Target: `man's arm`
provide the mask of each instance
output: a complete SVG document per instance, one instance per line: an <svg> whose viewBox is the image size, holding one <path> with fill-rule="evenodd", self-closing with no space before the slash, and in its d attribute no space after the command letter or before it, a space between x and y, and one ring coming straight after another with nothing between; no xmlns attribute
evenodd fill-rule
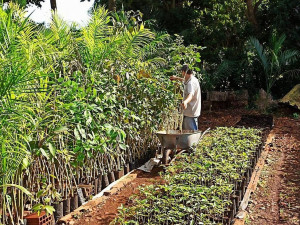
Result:
<svg viewBox="0 0 300 225"><path fill-rule="evenodd" d="M193 95L191 92L190 95L189 93L187 97L182 103L182 108L185 109L187 108L187 104L192 100Z"/></svg>
<svg viewBox="0 0 300 225"><path fill-rule="evenodd" d="M183 82L184 80L184 78L179 77L175 76L171 76L170 79L171 80L178 80Z"/></svg>

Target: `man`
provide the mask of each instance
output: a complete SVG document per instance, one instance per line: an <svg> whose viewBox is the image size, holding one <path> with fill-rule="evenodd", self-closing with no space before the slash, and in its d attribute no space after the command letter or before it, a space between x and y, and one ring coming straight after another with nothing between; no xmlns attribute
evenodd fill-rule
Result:
<svg viewBox="0 0 300 225"><path fill-rule="evenodd" d="M179 80L183 82L184 82L184 92L183 101L181 105L181 106L183 110L183 116L184 116L183 120L182 129L185 130L198 130L198 117L200 116L201 108L201 91L198 79L194 76L192 71L189 69L187 65L183 65L181 69L182 75L182 79L181 77L171 76L170 79L173 80Z"/></svg>

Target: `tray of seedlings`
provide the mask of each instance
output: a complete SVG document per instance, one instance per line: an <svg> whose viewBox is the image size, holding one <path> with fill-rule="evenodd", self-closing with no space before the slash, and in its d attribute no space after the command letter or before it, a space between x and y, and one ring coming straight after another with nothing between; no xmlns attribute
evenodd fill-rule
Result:
<svg viewBox="0 0 300 225"><path fill-rule="evenodd" d="M257 160L264 145L266 134L262 129L238 127L225 128L224 126L211 131L193 149L193 153L179 155L175 162L168 167L163 175L165 182L164 184L150 186L142 188L139 197L134 199L134 204L130 207L121 207L119 215L114 221L115 224L230 224L234 218L247 187Z"/></svg>
<svg viewBox="0 0 300 225"><path fill-rule="evenodd" d="M251 172L250 176L260 156L269 133L272 128L273 128L274 124L273 116L271 115L267 115L261 114L263 115L242 115L241 119L240 120L235 126L235 127L240 128L252 128L259 129L261 132L260 137L261 135L261 144L257 149L257 150L254 155L253 160L253 168L250 170Z"/></svg>

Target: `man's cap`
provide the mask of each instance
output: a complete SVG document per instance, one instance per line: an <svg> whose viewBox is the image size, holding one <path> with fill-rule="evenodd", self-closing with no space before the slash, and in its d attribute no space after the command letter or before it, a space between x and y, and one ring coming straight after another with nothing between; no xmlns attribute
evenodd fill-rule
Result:
<svg viewBox="0 0 300 225"><path fill-rule="evenodd" d="M183 71L187 72L189 69L188 65L186 64L185 64L181 67L181 71Z"/></svg>

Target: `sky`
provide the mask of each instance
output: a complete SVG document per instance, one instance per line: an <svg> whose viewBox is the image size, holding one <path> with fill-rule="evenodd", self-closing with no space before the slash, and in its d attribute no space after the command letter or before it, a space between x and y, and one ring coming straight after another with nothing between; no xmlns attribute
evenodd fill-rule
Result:
<svg viewBox="0 0 300 225"><path fill-rule="evenodd" d="M57 11L59 16L63 18L66 22L70 23L75 22L81 26L81 27L87 24L89 17L88 13L89 9L93 6L94 0L82 2L79 1L81 0L57 0ZM42 7L40 8L32 4L27 7L27 16L28 14L32 13L33 14L29 17L36 22L41 23L45 21L46 25L50 23L51 19L51 13L50 0L45 0L45 2L42 2Z"/></svg>

